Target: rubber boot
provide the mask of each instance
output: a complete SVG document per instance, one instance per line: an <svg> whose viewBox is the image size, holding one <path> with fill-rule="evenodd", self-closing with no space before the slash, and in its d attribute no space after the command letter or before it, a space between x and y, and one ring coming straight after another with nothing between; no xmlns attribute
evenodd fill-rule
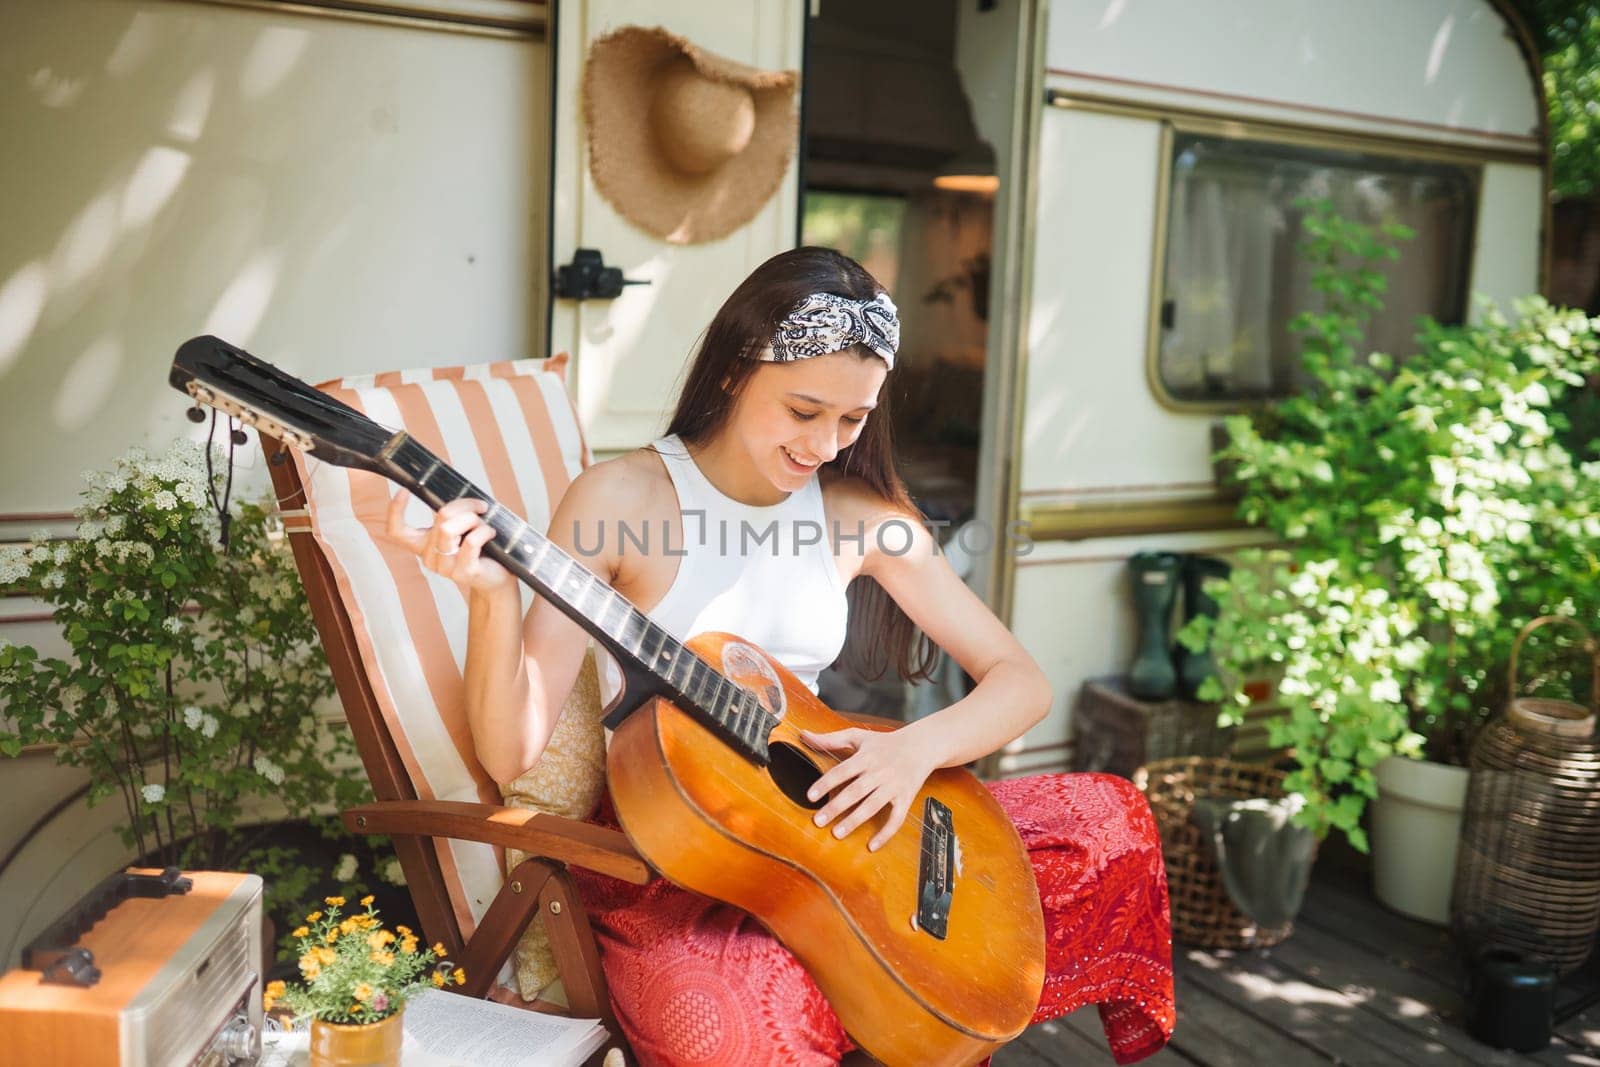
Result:
<svg viewBox="0 0 1600 1067"><path fill-rule="evenodd" d="M1177 681L1170 650L1170 620L1178 587L1179 561L1175 554L1162 552L1140 552L1129 558L1129 566L1137 626L1136 655L1128 671L1128 691L1134 697L1145 700L1163 700L1175 695Z"/></svg>
<svg viewBox="0 0 1600 1067"><path fill-rule="evenodd" d="M1204 584L1208 578L1226 578L1231 572L1230 566L1224 561L1215 557L1185 554L1182 558L1183 617L1185 626L1194 616L1201 615L1216 618L1219 608L1215 599L1205 593ZM1203 682L1217 673L1216 665L1209 649L1194 653L1180 644L1173 651L1178 683L1178 691L1186 699L1194 701Z"/></svg>

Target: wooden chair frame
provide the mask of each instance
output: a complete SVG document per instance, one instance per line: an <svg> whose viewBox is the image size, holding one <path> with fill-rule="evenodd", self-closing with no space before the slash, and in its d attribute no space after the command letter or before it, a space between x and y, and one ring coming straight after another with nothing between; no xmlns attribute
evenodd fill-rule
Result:
<svg viewBox="0 0 1600 1067"><path fill-rule="evenodd" d="M390 733L361 660L352 623L339 596L330 564L312 535L308 520L296 521L308 502L297 469L281 442L262 435L270 476L285 517L293 553L359 755L371 782L376 801L342 812L343 823L352 831L391 836L423 931L430 942L442 943L467 974L461 993L484 998L536 912L544 920L572 1015L602 1019L617 1043L621 1041L589 921L566 867L576 865L637 884L649 882L652 872L622 833L555 815L502 805L419 799ZM470 938L462 936L432 840L439 838L471 841L520 850L529 856L510 873ZM547 1002L533 1002L537 1010L564 1011Z"/></svg>

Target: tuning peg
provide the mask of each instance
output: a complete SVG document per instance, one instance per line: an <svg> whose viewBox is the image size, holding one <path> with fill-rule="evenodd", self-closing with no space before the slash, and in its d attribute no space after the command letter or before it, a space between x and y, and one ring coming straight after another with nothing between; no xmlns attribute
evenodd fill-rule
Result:
<svg viewBox="0 0 1600 1067"><path fill-rule="evenodd" d="M200 423L204 421L206 417L205 410L198 405L195 405L187 410L186 414L189 420L194 423Z"/></svg>

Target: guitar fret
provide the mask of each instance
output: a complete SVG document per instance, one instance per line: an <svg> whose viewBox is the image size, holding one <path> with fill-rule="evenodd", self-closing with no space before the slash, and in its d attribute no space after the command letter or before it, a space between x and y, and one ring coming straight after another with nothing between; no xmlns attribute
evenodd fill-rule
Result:
<svg viewBox="0 0 1600 1067"><path fill-rule="evenodd" d="M743 692L736 687L731 687L733 691L729 706L734 722L734 729L739 738L747 744L753 744L755 739L743 700Z"/></svg>
<svg viewBox="0 0 1600 1067"><path fill-rule="evenodd" d="M748 734L747 739L752 746L756 745L759 739L759 720L752 713L753 709L751 705L749 694L741 689L737 697L738 704L741 736Z"/></svg>
<svg viewBox="0 0 1600 1067"><path fill-rule="evenodd" d="M709 668L696 663L693 670L696 701L697 705L714 713L714 704L713 699L715 686L713 680L716 676Z"/></svg>
<svg viewBox="0 0 1600 1067"><path fill-rule="evenodd" d="M707 709L725 729L732 729L723 693L725 681L712 670L708 668L702 671L707 680L709 692L706 705Z"/></svg>
<svg viewBox="0 0 1600 1067"><path fill-rule="evenodd" d="M547 586L554 587L554 575L549 572L553 564L558 564L564 556L553 542L546 540L540 547L538 558L530 568L541 583Z"/></svg>
<svg viewBox="0 0 1600 1067"><path fill-rule="evenodd" d="M623 626L618 636L619 644L635 656L642 659L642 644L648 625L648 620L639 612L625 617Z"/></svg>
<svg viewBox="0 0 1600 1067"><path fill-rule="evenodd" d="M675 665L673 674L680 679L682 690L699 706L704 706L702 701L696 694L696 689L701 677L702 663L694 653L684 648L678 658L681 662Z"/></svg>
<svg viewBox="0 0 1600 1067"><path fill-rule="evenodd" d="M619 637L622 625L628 620L630 606L626 599L606 586L606 602L596 616L596 621L602 630L614 637ZM610 617L615 610L617 619Z"/></svg>
<svg viewBox="0 0 1600 1067"><path fill-rule="evenodd" d="M648 650L648 655L643 657L647 665L654 669L659 667L661 656L669 636L663 628L651 622L647 622L645 635L640 644L653 638L653 643Z"/></svg>
<svg viewBox="0 0 1600 1067"><path fill-rule="evenodd" d="M613 589L608 589L610 597L600 612L602 619L599 627L618 641L626 641L627 630L632 622L632 606L622 594ZM617 617L610 617L614 613Z"/></svg>

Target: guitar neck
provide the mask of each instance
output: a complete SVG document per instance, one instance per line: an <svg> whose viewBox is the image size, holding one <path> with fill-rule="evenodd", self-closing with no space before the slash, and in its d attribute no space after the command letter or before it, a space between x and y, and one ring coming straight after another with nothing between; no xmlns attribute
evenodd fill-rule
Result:
<svg viewBox="0 0 1600 1067"><path fill-rule="evenodd" d="M768 760L767 737L775 723L771 715L748 693L646 616L579 561L404 433L399 433L385 446L379 458L383 472L436 510L452 500L470 498L488 503L483 519L496 533L483 550L597 640L633 674L651 677L655 692L624 695L632 710L651 695L662 695L701 720L746 757L764 765Z"/></svg>

